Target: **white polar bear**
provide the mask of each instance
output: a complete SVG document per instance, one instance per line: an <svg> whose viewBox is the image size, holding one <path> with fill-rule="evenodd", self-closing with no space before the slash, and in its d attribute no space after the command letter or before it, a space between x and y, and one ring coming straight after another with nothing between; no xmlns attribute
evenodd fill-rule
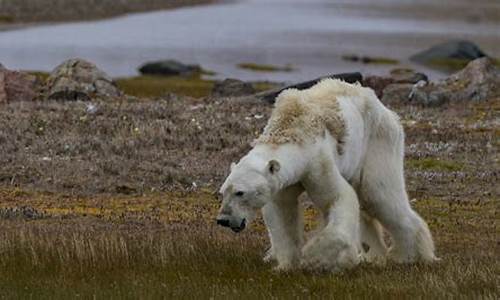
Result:
<svg viewBox="0 0 500 300"><path fill-rule="evenodd" d="M403 172L404 134L397 115L383 105L371 89L332 79L327 79L306 90L289 89L284 91L277 97L274 110L263 133L255 142L253 149L235 165L231 165L231 172L220 189L223 199L217 223L240 232L254 217L260 208L270 235L271 247L265 259L277 259L279 270L303 266L337 271L355 266L362 259L384 261L387 251L382 234L382 225L390 234L393 242L388 256L398 262L432 261L436 259L431 235L426 223L411 207L406 194ZM304 244L302 217L298 198L305 190L320 212L325 227Z"/></svg>

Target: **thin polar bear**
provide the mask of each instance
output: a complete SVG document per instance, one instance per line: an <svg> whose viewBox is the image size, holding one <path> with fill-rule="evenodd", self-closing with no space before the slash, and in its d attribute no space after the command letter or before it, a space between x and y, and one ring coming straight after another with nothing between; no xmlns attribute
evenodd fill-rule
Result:
<svg viewBox="0 0 500 300"><path fill-rule="evenodd" d="M264 260L277 260L277 269L282 270L301 267L338 271L356 266L361 260L374 261L385 261L386 256L397 262L430 262L436 260L433 241L427 224L411 207L407 197L403 173L404 135L398 116L383 105L371 89L332 79L326 79L306 90L287 89L277 97L274 109L262 135L256 140L253 149L237 163L231 166L231 172L220 189L223 199L216 223L230 228L237 232L243 230L261 209L270 236L271 246ZM298 197L305 191L318 209L324 225L312 238L304 242L301 206ZM384 227L389 233L392 240L390 250L386 246L382 235Z"/></svg>

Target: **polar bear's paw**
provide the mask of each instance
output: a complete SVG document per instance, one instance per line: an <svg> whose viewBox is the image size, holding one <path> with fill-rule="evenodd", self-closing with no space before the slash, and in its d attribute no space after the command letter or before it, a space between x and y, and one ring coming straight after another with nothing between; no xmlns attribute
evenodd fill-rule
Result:
<svg viewBox="0 0 500 300"><path fill-rule="evenodd" d="M303 268L314 270L335 272L339 272L343 270L352 268L358 264L360 260L358 251L354 245L347 238L340 236L334 236L330 234L320 233L305 245L302 252L303 253L301 264Z"/></svg>

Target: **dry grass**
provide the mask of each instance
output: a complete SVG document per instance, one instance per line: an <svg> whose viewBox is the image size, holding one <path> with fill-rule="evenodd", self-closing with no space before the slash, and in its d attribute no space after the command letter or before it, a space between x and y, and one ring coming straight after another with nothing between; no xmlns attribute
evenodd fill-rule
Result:
<svg viewBox="0 0 500 300"><path fill-rule="evenodd" d="M0 157L0 184L29 187L51 191L64 191L70 193L135 192L140 193L153 190L170 190L182 187L188 189L195 181L198 186L214 186L226 171L229 162L238 158L244 151L249 149L249 144L266 122L253 116L267 113L269 108L260 103L228 99L224 101L202 100L172 96L154 101L136 101L113 103L96 101L97 113L87 113L87 103L80 102L66 103L55 102L13 103L4 105L0 111L0 151L5 154Z"/></svg>

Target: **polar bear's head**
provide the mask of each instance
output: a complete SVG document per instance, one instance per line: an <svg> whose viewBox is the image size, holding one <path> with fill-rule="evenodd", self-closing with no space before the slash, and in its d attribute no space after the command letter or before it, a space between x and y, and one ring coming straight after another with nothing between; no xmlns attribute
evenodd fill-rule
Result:
<svg viewBox="0 0 500 300"><path fill-rule="evenodd" d="M232 164L230 174L225 181L219 192L222 196L222 203L217 220L217 224L222 226L231 228L235 232L240 232L254 219L257 212L270 201L275 190L276 177L281 165L275 160L264 162L249 161L244 159L237 164Z"/></svg>

